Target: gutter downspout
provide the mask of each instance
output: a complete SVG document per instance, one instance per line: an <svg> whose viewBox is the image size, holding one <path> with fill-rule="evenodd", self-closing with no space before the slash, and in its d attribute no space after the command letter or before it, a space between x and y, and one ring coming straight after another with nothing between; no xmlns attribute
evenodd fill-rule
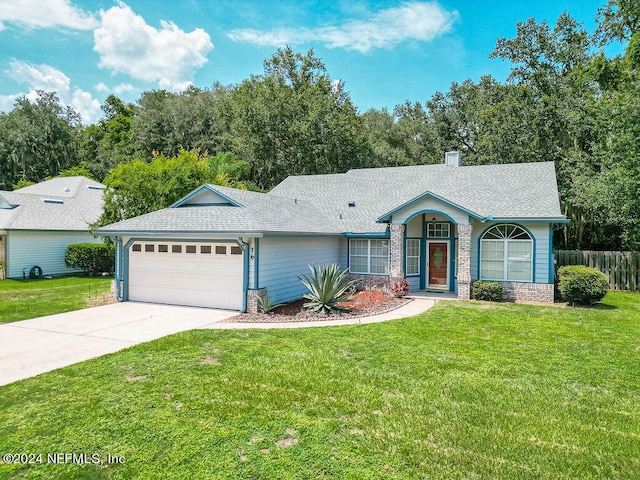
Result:
<svg viewBox="0 0 640 480"><path fill-rule="evenodd" d="M111 235L111 240L116 244L115 261L115 295L117 302L122 302L121 290L122 268L122 244L121 240L117 237Z"/></svg>
<svg viewBox="0 0 640 480"><path fill-rule="evenodd" d="M249 244L243 241L242 237L238 237L237 242L239 246L243 252L243 289L242 308L241 313L245 313L247 306L247 296L249 280Z"/></svg>

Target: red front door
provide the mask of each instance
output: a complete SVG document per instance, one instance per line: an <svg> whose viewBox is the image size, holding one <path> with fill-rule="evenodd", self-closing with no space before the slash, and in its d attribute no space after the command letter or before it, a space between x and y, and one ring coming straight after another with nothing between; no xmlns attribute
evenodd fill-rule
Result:
<svg viewBox="0 0 640 480"><path fill-rule="evenodd" d="M428 242L428 288L437 288L448 289L448 242Z"/></svg>

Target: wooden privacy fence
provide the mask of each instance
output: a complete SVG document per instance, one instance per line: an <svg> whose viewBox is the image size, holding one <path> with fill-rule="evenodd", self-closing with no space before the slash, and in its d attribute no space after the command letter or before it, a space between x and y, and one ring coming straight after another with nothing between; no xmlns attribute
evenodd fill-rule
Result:
<svg viewBox="0 0 640 480"><path fill-rule="evenodd" d="M598 270L605 274L609 280L611 289L618 290L640 291L640 252L604 251L560 250L554 253L557 267L568 265L584 265Z"/></svg>

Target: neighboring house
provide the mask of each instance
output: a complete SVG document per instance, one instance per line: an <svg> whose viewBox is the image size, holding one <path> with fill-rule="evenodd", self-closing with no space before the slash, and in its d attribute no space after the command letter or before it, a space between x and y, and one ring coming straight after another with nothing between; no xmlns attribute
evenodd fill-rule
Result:
<svg viewBox="0 0 640 480"><path fill-rule="evenodd" d="M554 301L552 239L555 226L567 222L560 209L553 162L475 166L461 166L458 152L447 153L446 164L354 170L340 174L289 177L267 194L204 184L168 208L103 227L97 233L110 236L117 242L116 275L119 301L132 300L255 311L258 296L269 294L277 303L299 298L305 290L298 277L309 272L308 264L336 263L349 270L352 276L370 284L383 284L394 278L407 278L413 291L456 292L459 299L469 299L472 280L479 279L502 281L506 298L550 302Z"/></svg>
<svg viewBox="0 0 640 480"><path fill-rule="evenodd" d="M103 205L102 196L104 185L81 176L56 178L13 191L0 191L0 259L6 262L6 277L11 278L19 278L28 277L31 269L39 265L44 275L59 275L77 271L67 268L64 261L66 246L73 243L102 242L102 238L96 238L89 233L89 224L96 221L102 212Z"/></svg>

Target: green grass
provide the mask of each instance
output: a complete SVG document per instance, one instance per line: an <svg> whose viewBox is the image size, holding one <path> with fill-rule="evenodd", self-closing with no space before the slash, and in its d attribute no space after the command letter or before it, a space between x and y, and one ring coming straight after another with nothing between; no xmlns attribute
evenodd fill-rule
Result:
<svg viewBox="0 0 640 480"><path fill-rule="evenodd" d="M109 293L112 277L60 277L58 278L31 280L0 280L0 322L10 322L81 309L101 303L103 294Z"/></svg>
<svg viewBox="0 0 640 480"><path fill-rule="evenodd" d="M422 316L378 324L292 330L200 330L181 333L0 388L0 453L43 453L43 465L0 465L1 478L95 478L124 479L207 478L294 479L317 478L354 479L477 479L640 478L640 294L611 292L600 307L592 309L466 302L443 302ZM124 465L46 464L46 453L78 453L125 456Z"/></svg>

